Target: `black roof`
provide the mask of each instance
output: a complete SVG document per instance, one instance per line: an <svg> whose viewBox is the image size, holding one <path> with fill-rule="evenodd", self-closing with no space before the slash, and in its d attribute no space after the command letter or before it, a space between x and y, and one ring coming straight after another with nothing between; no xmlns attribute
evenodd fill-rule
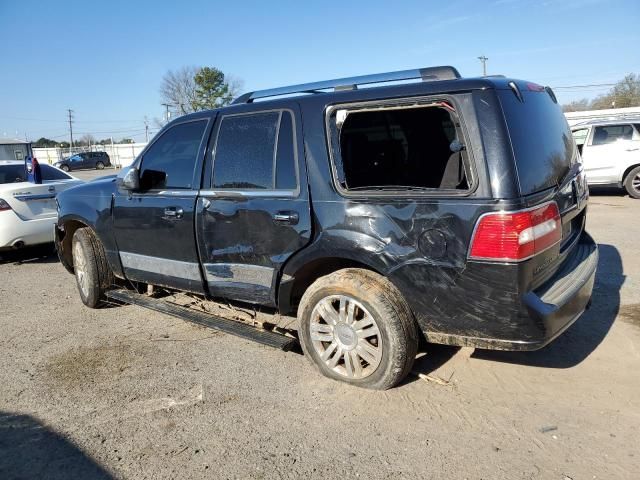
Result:
<svg viewBox="0 0 640 480"><path fill-rule="evenodd" d="M430 95L442 93L454 93L482 89L510 89L513 82L520 90L526 90L531 83L498 75L493 76L466 78L460 76L454 67L442 66L345 78L296 85L246 93L237 98L232 104L215 110L222 111L245 110L248 105L255 105L256 109L279 108L283 106L293 98L300 103L320 101L325 104L339 103L360 100L367 100L411 96ZM178 118L182 120L207 116L207 112L197 112ZM406 80L418 80L407 84ZM368 85L364 88L358 88L358 85Z"/></svg>

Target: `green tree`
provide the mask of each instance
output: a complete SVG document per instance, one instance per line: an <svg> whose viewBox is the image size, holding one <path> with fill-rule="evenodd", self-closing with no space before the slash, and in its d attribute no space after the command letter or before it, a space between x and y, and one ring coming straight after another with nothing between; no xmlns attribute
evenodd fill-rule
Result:
<svg viewBox="0 0 640 480"><path fill-rule="evenodd" d="M44 148L57 147L60 143L44 137L40 137L37 141L33 142L32 146L36 148Z"/></svg>
<svg viewBox="0 0 640 480"><path fill-rule="evenodd" d="M195 86L196 107L198 110L215 109L230 104L234 96L231 85L225 81L225 76L223 72L214 67L201 67L194 77Z"/></svg>
<svg viewBox="0 0 640 480"><path fill-rule="evenodd" d="M606 94L597 97L591 104L591 109L622 108L640 106L640 75L634 74L628 74L621 81L617 82L613 88Z"/></svg>

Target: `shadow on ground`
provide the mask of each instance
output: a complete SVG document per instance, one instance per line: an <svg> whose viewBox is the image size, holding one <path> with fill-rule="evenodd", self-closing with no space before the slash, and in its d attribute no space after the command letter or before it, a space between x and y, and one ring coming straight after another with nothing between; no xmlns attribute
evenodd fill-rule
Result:
<svg viewBox="0 0 640 480"><path fill-rule="evenodd" d="M0 478L9 479L68 479L73 478L91 480L104 480L114 478L111 474L71 442L58 433L47 427L31 416L0 411Z"/></svg>
<svg viewBox="0 0 640 480"><path fill-rule="evenodd" d="M609 196L628 197L628 194L624 188L611 187L599 186L590 186L589 191L590 195L598 197L599 196Z"/></svg>
<svg viewBox="0 0 640 480"><path fill-rule="evenodd" d="M599 244L599 258L591 308L584 313L571 327L552 343L540 350L532 352L510 352L483 350L477 350L473 353L472 358L548 368L569 368L578 364L588 357L605 338L617 316L620 309L620 290L625 280L621 256L616 247L605 244Z"/></svg>
<svg viewBox="0 0 640 480"><path fill-rule="evenodd" d="M27 263L56 263L59 261L53 243L47 244L21 248L22 249L12 250L0 251L0 264L14 263L18 264Z"/></svg>

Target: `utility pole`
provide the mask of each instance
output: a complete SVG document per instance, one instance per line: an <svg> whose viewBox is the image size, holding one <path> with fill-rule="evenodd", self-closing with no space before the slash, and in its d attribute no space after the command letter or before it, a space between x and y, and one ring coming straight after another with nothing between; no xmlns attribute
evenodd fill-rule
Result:
<svg viewBox="0 0 640 480"><path fill-rule="evenodd" d="M146 141L148 144L149 140L149 135L148 137L149 127L147 118L145 115L144 119L145 129L145 135Z"/></svg>
<svg viewBox="0 0 640 480"><path fill-rule="evenodd" d="M169 121L170 115L169 108L170 104L166 103L164 103L160 104L166 107L166 111L165 120L167 124Z"/></svg>
<svg viewBox="0 0 640 480"><path fill-rule="evenodd" d="M72 128L73 118L73 110L69 109L68 109L68 117L70 133L70 147L73 147L73 132Z"/></svg>
<svg viewBox="0 0 640 480"><path fill-rule="evenodd" d="M489 58L483 55L478 57L477 58L481 61L483 70L483 76L487 76L486 66L486 62L487 62Z"/></svg>

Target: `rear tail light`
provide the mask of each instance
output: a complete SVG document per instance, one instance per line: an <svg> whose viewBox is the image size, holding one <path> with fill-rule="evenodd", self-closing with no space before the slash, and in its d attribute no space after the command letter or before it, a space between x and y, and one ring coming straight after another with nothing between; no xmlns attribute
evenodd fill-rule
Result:
<svg viewBox="0 0 640 480"><path fill-rule="evenodd" d="M1 199L0 200L0 211L11 210L11 207L5 200Z"/></svg>
<svg viewBox="0 0 640 480"><path fill-rule="evenodd" d="M469 259L515 262L527 259L543 251L559 242L562 237L562 228L560 215L556 202L551 202L539 207L520 211L488 213L479 218L472 238Z"/></svg>

